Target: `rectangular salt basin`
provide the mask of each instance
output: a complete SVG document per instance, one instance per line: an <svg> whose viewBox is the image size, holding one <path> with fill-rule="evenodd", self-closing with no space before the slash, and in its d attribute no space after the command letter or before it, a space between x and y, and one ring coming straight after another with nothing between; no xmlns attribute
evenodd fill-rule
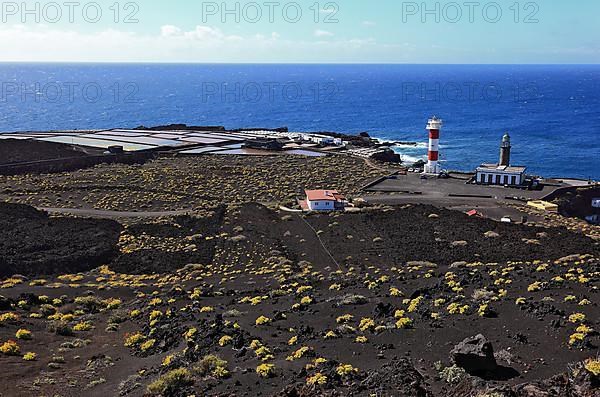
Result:
<svg viewBox="0 0 600 397"><path fill-rule="evenodd" d="M156 134L167 134L181 136L189 135L190 134L194 132L192 131L182 131L178 130L176 131L150 131L147 133Z"/></svg>
<svg viewBox="0 0 600 397"><path fill-rule="evenodd" d="M34 138L34 136L20 135L16 135L0 134L0 139L14 139L21 140L30 139Z"/></svg>
<svg viewBox="0 0 600 397"><path fill-rule="evenodd" d="M326 156L326 154L318 152L306 150L296 149L292 150L288 150L283 152L283 153L288 154L299 155L311 157L322 157Z"/></svg>
<svg viewBox="0 0 600 397"><path fill-rule="evenodd" d="M108 140L95 139L73 136L56 136L52 137L39 138L38 140L50 142L54 142L68 144L90 147L107 149L110 146L116 146L114 145L123 146L124 151L134 151L151 149L155 148L155 146L139 144L124 143Z"/></svg>
<svg viewBox="0 0 600 397"><path fill-rule="evenodd" d="M278 155L281 153L275 152L271 152L262 150L248 149L240 148L238 149L232 149L211 153L217 155L234 155L257 156L267 156Z"/></svg>
<svg viewBox="0 0 600 397"><path fill-rule="evenodd" d="M222 147L212 146L207 146L207 147L192 149L178 152L184 154L202 154L217 151L224 150L226 149Z"/></svg>
<svg viewBox="0 0 600 397"><path fill-rule="evenodd" d="M224 134L212 133L210 134L206 134L207 137L211 138L227 140L232 141L241 141L245 140L245 138L232 134Z"/></svg>
<svg viewBox="0 0 600 397"><path fill-rule="evenodd" d="M213 144L225 142L223 141L225 140L221 139L203 138L191 136L187 137L184 137L180 138L181 141L191 143L192 143Z"/></svg>
<svg viewBox="0 0 600 397"><path fill-rule="evenodd" d="M183 136L181 135L163 133L159 133L157 134L150 135L151 138L168 139L178 140L179 139Z"/></svg>
<svg viewBox="0 0 600 397"><path fill-rule="evenodd" d="M112 135L119 136L132 137L147 136L148 134L149 133L141 132L135 132L118 130L115 130L111 131L102 131L98 132L99 134L106 135Z"/></svg>
<svg viewBox="0 0 600 397"><path fill-rule="evenodd" d="M157 146L178 146L182 145L182 142L174 140L163 139L147 137L126 137L114 136L98 134L90 134L86 135L83 135L83 137L97 139L102 139L111 140L117 142L136 143Z"/></svg>

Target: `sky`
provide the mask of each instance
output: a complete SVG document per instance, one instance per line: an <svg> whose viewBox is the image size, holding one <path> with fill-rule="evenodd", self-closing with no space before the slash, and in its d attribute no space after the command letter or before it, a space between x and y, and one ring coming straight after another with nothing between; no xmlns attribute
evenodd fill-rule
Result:
<svg viewBox="0 0 600 397"><path fill-rule="evenodd" d="M196 62L219 63L466 63L482 64L569 63L600 63L600 25L596 20L600 12L600 1L593 0L562 1L558 0L518 1L514 0L478 1L454 1L346 0L334 2L313 0L217 1L187 0L130 2L113 0L77 1L21 1L0 2L0 60L30 62Z"/></svg>

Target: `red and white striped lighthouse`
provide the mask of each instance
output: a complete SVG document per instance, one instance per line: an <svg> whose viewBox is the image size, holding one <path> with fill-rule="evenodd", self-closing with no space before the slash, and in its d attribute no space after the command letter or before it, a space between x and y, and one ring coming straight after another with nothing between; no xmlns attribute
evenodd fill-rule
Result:
<svg viewBox="0 0 600 397"><path fill-rule="evenodd" d="M428 161L423 172L429 174L433 174L437 175L441 172L441 168L439 164L439 145L440 131L443 124L443 121L434 116L428 121L427 129L429 132Z"/></svg>

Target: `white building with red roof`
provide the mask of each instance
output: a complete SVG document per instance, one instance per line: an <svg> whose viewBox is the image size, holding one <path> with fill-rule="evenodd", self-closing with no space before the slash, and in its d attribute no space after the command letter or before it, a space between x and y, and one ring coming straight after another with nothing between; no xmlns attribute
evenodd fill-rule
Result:
<svg viewBox="0 0 600 397"><path fill-rule="evenodd" d="M313 211L327 211L344 210L346 202L346 198L336 190L305 190L306 196L305 209Z"/></svg>

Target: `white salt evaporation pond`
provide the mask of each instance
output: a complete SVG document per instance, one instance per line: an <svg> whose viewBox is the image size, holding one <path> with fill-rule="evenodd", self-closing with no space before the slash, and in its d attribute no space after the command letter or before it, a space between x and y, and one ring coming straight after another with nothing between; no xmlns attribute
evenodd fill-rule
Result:
<svg viewBox="0 0 600 397"><path fill-rule="evenodd" d="M297 155L311 157L323 157L327 155L319 152L304 150L296 150L276 151L272 151L240 148L238 149L225 150L212 152L208 154L223 155L237 155L260 156L287 155Z"/></svg>

